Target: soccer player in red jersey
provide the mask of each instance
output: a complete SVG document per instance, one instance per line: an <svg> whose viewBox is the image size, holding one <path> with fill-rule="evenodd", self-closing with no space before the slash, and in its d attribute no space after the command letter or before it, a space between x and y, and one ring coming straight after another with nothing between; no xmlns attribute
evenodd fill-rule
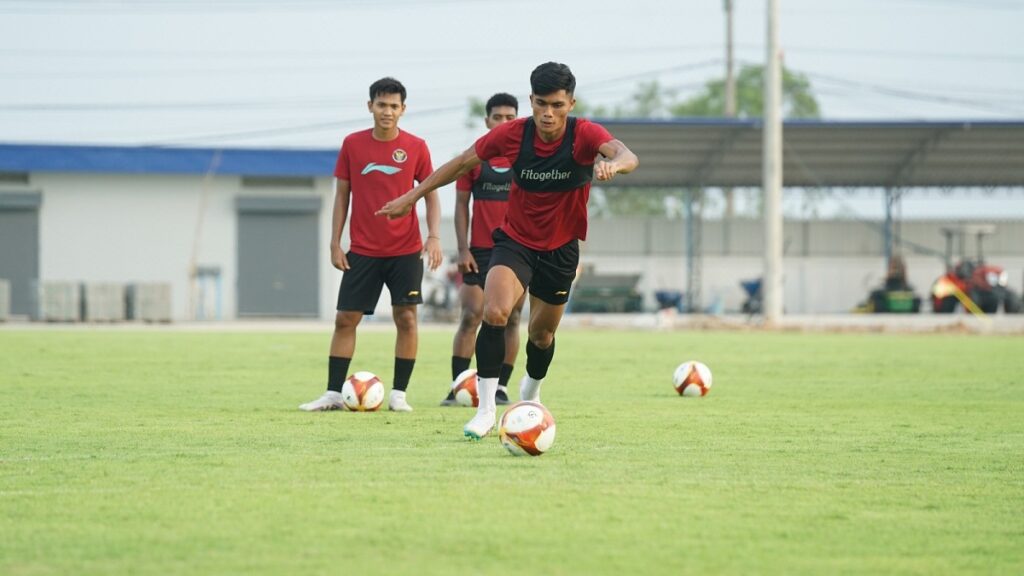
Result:
<svg viewBox="0 0 1024 576"><path fill-rule="evenodd" d="M391 294L394 322L397 329L393 386L388 399L388 410L408 412L412 410L406 399L406 391L415 362L418 343L416 306L422 302L423 253L433 271L441 264L442 256L439 238L440 204L436 193L425 194L428 237L424 246L416 212L411 210L401 217L385 220L374 216L374 208L400 196L417 182L422 183L431 174L432 166L429 151L424 140L398 129L398 121L405 111L406 88L394 78L383 78L370 85L368 108L373 117L374 128L352 133L344 139L335 168L336 190L330 250L332 264L344 272L339 292L335 327L330 347L327 391L320 398L300 406L303 411L342 409L341 392L355 348L357 326L364 315L373 313L384 284ZM342 232L351 209L350 250L346 253L341 246Z"/></svg>
<svg viewBox="0 0 1024 576"><path fill-rule="evenodd" d="M469 368L475 345L476 334L483 317L484 287L494 242L491 236L504 220L512 177L510 165L500 157L490 162L484 162L456 180L456 200L455 225L458 244L458 266L464 281L459 293L461 305L461 317L459 326L453 340L453 354L451 360L452 380ZM505 354L500 373L496 395L496 404L508 404L507 385L512 373L519 346L519 318L525 297L519 300L509 316L505 333ZM508 93L497 93L486 102L485 126L490 129L516 119L518 112L518 100ZM441 403L442 407L457 405L453 392L449 391L448 395ZM472 198L472 211L470 227L470 198Z"/></svg>
<svg viewBox="0 0 1024 576"><path fill-rule="evenodd" d="M405 195L385 203L376 213L391 218L404 218L419 198L454 180L482 162L504 157L512 167L513 179L505 221L494 234L495 245L484 293L484 315L476 345L479 405L477 413L464 427L464 435L478 440L494 429L496 419L495 395L504 349L504 331L515 304L529 289L530 303L526 374L520 383L520 397L524 400L539 400L541 382L546 375L554 353L554 335L562 317L579 259L579 240L585 240L587 229L587 205L591 179L606 181L635 169L639 163L637 156L599 124L569 116L574 106L575 79L567 65L550 62L538 66L530 75L532 116L503 124L477 140L476 144L437 170Z"/></svg>

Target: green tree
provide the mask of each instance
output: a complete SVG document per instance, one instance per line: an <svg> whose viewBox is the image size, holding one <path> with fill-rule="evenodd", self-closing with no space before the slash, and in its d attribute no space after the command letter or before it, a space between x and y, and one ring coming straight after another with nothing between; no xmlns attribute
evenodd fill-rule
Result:
<svg viewBox="0 0 1024 576"><path fill-rule="evenodd" d="M628 102L610 108L598 107L595 116L630 118L687 117L723 117L725 109L725 78L708 81L700 93L680 101L673 90L663 88L655 81L640 83ZM629 215L666 215L671 218L684 216L691 191L678 188L654 188L608 187L595 190L590 206L591 214L598 216ZM784 69L782 87L784 116L790 118L820 118L820 109L807 76ZM764 66L747 65L742 67L736 77L736 109L738 117L761 117L763 110ZM693 198L707 208L713 201L701 190L693 190Z"/></svg>
<svg viewBox="0 0 1024 576"><path fill-rule="evenodd" d="M820 118L820 108L813 94L810 82L804 74L783 69L782 88L782 98L783 116L787 118ZM744 65L736 76L736 106L737 116L743 118L752 118L761 117L763 112L764 66ZM725 115L725 78L707 82L702 92L692 97L669 106L671 115L677 117L716 117Z"/></svg>

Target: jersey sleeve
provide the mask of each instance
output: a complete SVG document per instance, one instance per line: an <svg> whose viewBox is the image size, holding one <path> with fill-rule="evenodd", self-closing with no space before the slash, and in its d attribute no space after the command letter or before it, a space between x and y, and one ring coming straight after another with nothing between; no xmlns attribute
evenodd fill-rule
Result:
<svg viewBox="0 0 1024 576"><path fill-rule="evenodd" d="M432 162L429 149L425 142L421 142L421 153L418 160L416 168L415 179L418 182L423 182L433 171Z"/></svg>
<svg viewBox="0 0 1024 576"><path fill-rule="evenodd" d="M348 139L346 138L339 152L334 171L334 176L340 179L347 180L351 180L349 168L349 151Z"/></svg>
<svg viewBox="0 0 1024 576"><path fill-rule="evenodd" d="M476 154L482 161L487 161L504 154L504 145L509 136L510 131L517 122L506 122L492 129L486 134L480 137L474 145Z"/></svg>
<svg viewBox="0 0 1024 576"><path fill-rule="evenodd" d="M615 139L607 129L601 125L594 122L586 121L579 124L576 142L576 148L579 152L577 160L587 162L592 162L599 152L598 151L602 145Z"/></svg>

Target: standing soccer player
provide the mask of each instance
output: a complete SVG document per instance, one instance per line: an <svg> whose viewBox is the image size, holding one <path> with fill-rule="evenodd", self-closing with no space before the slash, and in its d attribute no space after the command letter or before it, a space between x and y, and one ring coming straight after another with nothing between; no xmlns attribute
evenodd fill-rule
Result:
<svg viewBox="0 0 1024 576"><path fill-rule="evenodd" d="M459 258L458 265L464 281L459 293L461 305L461 320L453 341L453 354L451 360L452 380L468 368L475 348L476 334L483 317L484 288L493 246L492 234L504 220L512 180L511 167L501 156L490 162L484 162L457 180L455 222ZM519 317L525 298L521 298L509 315L505 333L505 351L495 399L496 404L508 404L507 386L513 370L519 346ZM508 93L497 93L486 102L485 125L489 130L517 118L518 112L518 100ZM458 405L451 390L441 406ZM470 198L472 198L472 214L470 227Z"/></svg>
<svg viewBox="0 0 1024 576"><path fill-rule="evenodd" d="M397 329L393 384L388 403L389 410L406 412L413 411L406 399L406 391L414 365L418 346L417 305L422 303L421 286L423 274L422 253L426 253L432 271L440 265L442 256L439 238L440 206L436 193L425 194L428 236L424 249L416 211L411 210L401 217L385 220L374 216L375 208L400 196L416 182L423 183L433 170L429 152L424 140L398 129L398 121L405 111L406 88L394 78L383 78L370 85L368 108L373 117L374 128L351 134L344 139L335 168L336 190L331 242L331 260L333 265L344 272L339 292L334 331L330 348L327 390L320 398L300 406L303 411L337 410L343 407L341 391L355 350L356 329L364 315L373 313L385 284L391 294L394 322ZM350 252L341 249L341 238L351 205Z"/></svg>
<svg viewBox="0 0 1024 576"><path fill-rule="evenodd" d="M562 317L579 259L579 240L585 240L587 228L587 204L592 177L605 181L634 170L639 164L637 156L599 124L568 116L574 106L575 79L567 65L550 62L538 66L530 75L532 116L503 124L477 140L475 145L444 165L414 189L384 205L377 213L392 218L405 218L418 199L451 182L482 162L502 157L512 166L513 180L505 222L494 234L495 245L484 291L484 315L476 345L479 405L477 413L464 427L464 435L476 439L488 435L496 423L495 393L503 356L506 325L513 308L528 288L530 296L529 340L527 344L527 373L519 384L522 400L539 400L541 383L553 358L556 330Z"/></svg>

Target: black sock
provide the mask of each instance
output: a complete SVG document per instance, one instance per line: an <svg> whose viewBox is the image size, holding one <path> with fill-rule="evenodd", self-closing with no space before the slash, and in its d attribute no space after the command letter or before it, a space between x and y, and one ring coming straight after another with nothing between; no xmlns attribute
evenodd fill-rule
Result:
<svg viewBox="0 0 1024 576"><path fill-rule="evenodd" d="M405 359L396 357L394 364L394 374L393 387L395 390L406 391L415 363L415 359Z"/></svg>
<svg viewBox="0 0 1024 576"><path fill-rule="evenodd" d="M478 378L499 378L501 367L505 346L504 342L505 326L494 326L482 321L476 342L476 355Z"/></svg>
<svg viewBox="0 0 1024 576"><path fill-rule="evenodd" d="M453 382L457 376L470 367L471 358L467 357L462 357L453 355L451 359L452 380Z"/></svg>
<svg viewBox="0 0 1024 576"><path fill-rule="evenodd" d="M535 380L542 380L546 375L554 354L555 348L555 342L553 338L551 345L546 349L542 349L534 345L532 341L528 341L526 347L527 359L526 370L528 375Z"/></svg>
<svg viewBox="0 0 1024 576"><path fill-rule="evenodd" d="M352 358L329 356L328 390L331 391L341 392L344 383L348 376L348 369Z"/></svg>
<svg viewBox="0 0 1024 576"><path fill-rule="evenodd" d="M502 363L501 370L498 382L499 386L507 386L514 368L512 364Z"/></svg>

